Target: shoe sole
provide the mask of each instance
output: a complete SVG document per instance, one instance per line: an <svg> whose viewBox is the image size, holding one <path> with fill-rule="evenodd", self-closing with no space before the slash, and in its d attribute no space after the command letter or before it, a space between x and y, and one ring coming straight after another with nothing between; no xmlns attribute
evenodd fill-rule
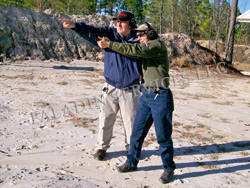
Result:
<svg viewBox="0 0 250 188"><path fill-rule="evenodd" d="M96 156L94 156L94 159L101 161L105 158L104 157Z"/></svg>
<svg viewBox="0 0 250 188"><path fill-rule="evenodd" d="M166 181L160 178L159 180L162 184L166 184L172 181L174 174L168 179L170 180Z"/></svg>
<svg viewBox="0 0 250 188"><path fill-rule="evenodd" d="M131 168L127 170L123 171L119 169L118 168L118 172L123 173L135 171L138 169L134 167L135 168Z"/></svg>
<svg viewBox="0 0 250 188"><path fill-rule="evenodd" d="M97 160L101 161L105 158L106 154L104 155L94 155L93 158Z"/></svg>

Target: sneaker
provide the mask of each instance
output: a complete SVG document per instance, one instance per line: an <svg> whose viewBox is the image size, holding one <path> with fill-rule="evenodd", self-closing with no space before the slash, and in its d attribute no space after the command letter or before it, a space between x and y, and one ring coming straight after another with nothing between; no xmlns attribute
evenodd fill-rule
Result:
<svg viewBox="0 0 250 188"><path fill-rule="evenodd" d="M168 183L172 180L174 173L174 171L169 171L171 172L163 172L159 180L160 180L160 182L164 184Z"/></svg>
<svg viewBox="0 0 250 188"><path fill-rule="evenodd" d="M99 161L103 160L106 155L106 150L98 149L94 155L94 159L101 160Z"/></svg>
<svg viewBox="0 0 250 188"><path fill-rule="evenodd" d="M122 173L131 171L135 171L137 168L137 166L129 166L129 165L125 163L122 165L117 167L118 172Z"/></svg>

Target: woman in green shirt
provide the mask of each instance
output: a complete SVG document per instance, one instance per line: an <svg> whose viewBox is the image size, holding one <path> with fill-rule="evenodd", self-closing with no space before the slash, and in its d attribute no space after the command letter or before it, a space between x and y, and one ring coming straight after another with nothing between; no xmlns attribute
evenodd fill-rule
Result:
<svg viewBox="0 0 250 188"><path fill-rule="evenodd" d="M154 123L157 140L160 146L159 150L160 152L164 171L160 177L160 181L165 184L171 181L176 167L173 157L174 153L173 148L173 142L171 137L172 133L172 115L174 108L173 98L171 90L169 88L169 64L167 52L167 49L164 43L160 40L155 28L152 24L146 22L136 29L140 44L124 44L110 41L108 38L100 38L101 40L97 44L102 48L108 48L125 56L133 57L142 59L143 75L144 83L142 89L142 94L137 109L132 132L129 152L127 154L127 159L125 163L117 168L119 172L127 172L136 170L140 155L143 142L153 122Z"/></svg>

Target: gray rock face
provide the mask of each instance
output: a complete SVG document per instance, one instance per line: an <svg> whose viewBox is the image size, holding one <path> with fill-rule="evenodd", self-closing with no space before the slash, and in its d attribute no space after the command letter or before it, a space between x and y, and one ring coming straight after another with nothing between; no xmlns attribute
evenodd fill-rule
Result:
<svg viewBox="0 0 250 188"><path fill-rule="evenodd" d="M49 15L42 12L34 12L14 7L0 7L0 55L2 60L8 60L6 59L14 60L35 59L42 60L51 59L63 61L69 61L72 59L77 59L100 60L103 56L100 49L78 35L72 29L64 29L61 22Z"/></svg>
<svg viewBox="0 0 250 188"><path fill-rule="evenodd" d="M28 59L37 60L45 60L49 59L69 62L74 59L84 59L92 61L103 61L104 55L104 51L97 46L95 41L87 37L87 40L81 37L74 31L70 29L64 29L61 22L57 20L60 18L67 19L76 22L84 22L87 24L95 26L107 26L114 27L115 25L111 16L97 15L75 15L69 16L55 12L49 9L42 12L35 12L14 7L0 7L0 61L11 60L24 60ZM161 38L165 43L168 49L169 58L172 65L176 65L182 67L190 67L190 65L214 65L219 62L225 62L227 68L237 71L222 58L217 54L210 50L199 45L188 36L180 33L168 33L161 35Z"/></svg>
<svg viewBox="0 0 250 188"><path fill-rule="evenodd" d="M167 47L170 63L173 66L177 65L179 67L185 67L194 68L196 65L204 67L205 66L211 66L215 68L217 64L221 62L226 63L222 66L227 69L228 72L233 73L241 73L233 67L229 62L211 50L202 46L201 46L193 40L187 35L179 33L168 33L166 34L162 34L161 37Z"/></svg>
<svg viewBox="0 0 250 188"><path fill-rule="evenodd" d="M199 45L187 35L179 33L168 33L166 34L162 34L161 37L164 41L167 47L168 51L169 58L172 63L178 63L183 65L181 66L198 65L202 65L200 64L207 65L212 64L216 62L222 60L220 59L212 56L211 52L209 50L207 51L202 47Z"/></svg>

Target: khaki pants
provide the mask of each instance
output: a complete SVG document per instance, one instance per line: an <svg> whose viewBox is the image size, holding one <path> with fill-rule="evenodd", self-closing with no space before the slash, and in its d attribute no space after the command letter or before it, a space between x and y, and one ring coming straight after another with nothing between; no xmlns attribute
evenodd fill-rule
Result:
<svg viewBox="0 0 250 188"><path fill-rule="evenodd" d="M125 147L128 151L129 148L130 138L132 132L132 128L137 107L141 94L139 91L138 86L135 86L134 89L118 89L106 83L105 82L103 90L102 101L100 108L101 108L101 112L99 118L99 127L98 140L98 144L96 149L101 149L106 150L110 147L110 143L113 135L113 128L117 115L118 111L120 110L124 126L125 134Z"/></svg>

